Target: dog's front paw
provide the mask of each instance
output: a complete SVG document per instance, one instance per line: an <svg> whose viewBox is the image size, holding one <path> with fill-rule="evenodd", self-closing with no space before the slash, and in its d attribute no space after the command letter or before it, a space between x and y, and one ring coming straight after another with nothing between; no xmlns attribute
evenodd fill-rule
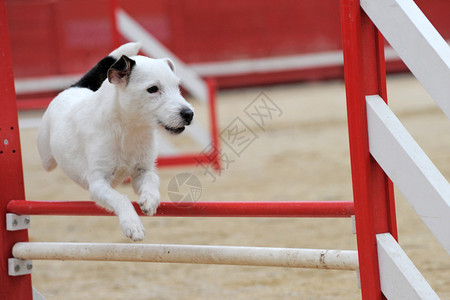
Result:
<svg viewBox="0 0 450 300"><path fill-rule="evenodd" d="M143 213L147 215L151 216L155 214L160 203L160 195L158 190L155 191L141 194L139 202L138 202Z"/></svg>
<svg viewBox="0 0 450 300"><path fill-rule="evenodd" d="M120 222L124 235L134 241L140 241L144 239L145 234L145 230L139 218L136 219L138 220L128 219L124 220Z"/></svg>

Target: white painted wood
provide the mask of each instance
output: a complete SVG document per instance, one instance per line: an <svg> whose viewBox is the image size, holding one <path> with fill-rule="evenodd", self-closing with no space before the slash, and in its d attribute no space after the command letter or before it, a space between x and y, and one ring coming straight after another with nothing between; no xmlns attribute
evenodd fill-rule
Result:
<svg viewBox="0 0 450 300"><path fill-rule="evenodd" d="M377 234L377 246L378 254L381 289L386 298L390 300L404 300L425 299L429 300L436 299L440 299L422 275L414 265L406 254L394 239L390 233Z"/></svg>
<svg viewBox="0 0 450 300"><path fill-rule="evenodd" d="M338 66L343 64L343 56L342 51L325 51L327 52L312 53L308 53L296 55L279 57L272 57L249 59L244 59L229 61L201 63L192 64L191 67L200 74L206 74L215 76L234 75L240 75L254 73L264 73L278 71L287 71L332 66Z"/></svg>
<svg viewBox="0 0 450 300"><path fill-rule="evenodd" d="M358 264L357 251L345 250L304 249L284 248L250 247L216 246L190 245L139 244L129 244L117 243L113 244L85 243L47 243L32 242L28 243L16 243L13 248L14 258L44 260L80 260L113 261L154 262L179 263L212 264L235 265L262 266L331 269L348 270L358 270Z"/></svg>
<svg viewBox="0 0 450 300"><path fill-rule="evenodd" d="M65 89L79 80L83 75L81 74L75 74L73 75L65 75L45 76L39 77L19 78L15 79L15 89L17 94L33 93L53 91L60 91ZM86 68L90 68L87 65Z"/></svg>
<svg viewBox="0 0 450 300"><path fill-rule="evenodd" d="M34 288L31 290L33 291L32 298L34 300L46 300L44 296L38 291Z"/></svg>
<svg viewBox="0 0 450 300"><path fill-rule="evenodd" d="M209 62L193 63L188 66L201 76L222 76L241 75L258 73L278 72L311 69L324 67L343 66L343 54L341 49L337 51L329 51L308 53L286 56L281 56L260 58L242 59L230 61L221 61ZM392 47L385 46L385 61L394 61L399 60L399 57Z"/></svg>
<svg viewBox="0 0 450 300"><path fill-rule="evenodd" d="M118 26L119 30L124 37L131 41L138 41L142 43L142 49L146 54L156 58L168 57L175 63L177 75L182 79L182 86L193 96L200 101L206 103L208 99L208 88L204 81L191 69L186 65L173 53L163 45L126 13L122 9L118 9L117 14L116 12Z"/></svg>
<svg viewBox="0 0 450 300"><path fill-rule="evenodd" d="M187 67L192 70L200 76L210 77L211 76L220 76L241 75L260 72L276 72L307 69L324 67L339 66L343 66L342 50L337 51L331 51L316 53L310 53L288 56L259 58L255 59L209 62L188 64ZM75 74L71 75L62 75L35 77L15 78L15 88L17 94L56 91L65 89L80 79L84 74ZM399 57L391 47L385 47L385 54L386 61L397 60Z"/></svg>
<svg viewBox="0 0 450 300"><path fill-rule="evenodd" d="M361 0L361 6L386 39L395 50L411 71L422 84L434 100L444 112L449 119L450 116L450 47L440 35L412 0Z"/></svg>
<svg viewBox="0 0 450 300"><path fill-rule="evenodd" d="M22 129L34 128L38 128L42 119L42 117L25 117L19 116L19 128Z"/></svg>
<svg viewBox="0 0 450 300"><path fill-rule="evenodd" d="M17 215L13 213L7 213L6 216L6 230L11 231L16 231L20 230L29 229L30 227L30 216L28 215Z"/></svg>
<svg viewBox="0 0 450 300"><path fill-rule="evenodd" d="M32 260L24 260L16 258L8 258L8 275L11 276L20 276L25 275L33 273L32 272L33 265Z"/></svg>
<svg viewBox="0 0 450 300"><path fill-rule="evenodd" d="M188 64L187 67L192 70L200 76L208 77L215 76L223 76L242 75L254 73L260 73L290 71L295 70L311 69L323 67L343 66L342 50L338 51L330 51L315 53L308 53L296 55L247 59L228 61L205 62ZM82 74L76 75L60 75L48 77L38 77L16 78L15 81L16 94L61 90L66 88L81 78ZM385 49L385 61L395 61L400 58L391 47L387 46ZM450 43L450 41L445 42Z"/></svg>
<svg viewBox="0 0 450 300"><path fill-rule="evenodd" d="M402 193L447 252L450 254L450 185L407 131L380 96L366 96L369 142L370 152L389 177Z"/></svg>

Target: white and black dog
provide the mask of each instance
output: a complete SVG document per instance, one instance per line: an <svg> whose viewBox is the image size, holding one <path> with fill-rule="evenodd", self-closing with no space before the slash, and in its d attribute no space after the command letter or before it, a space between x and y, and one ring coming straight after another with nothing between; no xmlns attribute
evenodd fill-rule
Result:
<svg viewBox="0 0 450 300"><path fill-rule="evenodd" d="M173 134L179 134L191 123L194 114L192 106L181 96L179 88L180 79L175 75L175 66L169 58L155 59L137 55L140 48L139 43L128 43L115 50L103 59L76 83L62 92L52 101L44 115L38 131L38 148L44 169L49 171L59 165L68 177L89 191L92 199L101 206L117 214L124 235L135 241L142 240L145 234L144 228L130 200L112 188L130 176L132 185L139 198L138 202L143 212L149 215L154 215L160 202L159 181L155 168L156 151L155 132L157 126L161 126Z"/></svg>

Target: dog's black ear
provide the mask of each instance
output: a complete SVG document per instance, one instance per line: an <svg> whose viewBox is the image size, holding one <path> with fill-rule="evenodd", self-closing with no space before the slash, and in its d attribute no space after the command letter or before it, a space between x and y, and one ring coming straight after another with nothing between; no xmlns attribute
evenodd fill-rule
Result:
<svg viewBox="0 0 450 300"><path fill-rule="evenodd" d="M109 82L110 82L117 85L122 85L126 86L128 83L130 74L131 74L132 69L136 63L134 63L136 62L125 55L122 55L119 60L114 63L109 69L107 75Z"/></svg>

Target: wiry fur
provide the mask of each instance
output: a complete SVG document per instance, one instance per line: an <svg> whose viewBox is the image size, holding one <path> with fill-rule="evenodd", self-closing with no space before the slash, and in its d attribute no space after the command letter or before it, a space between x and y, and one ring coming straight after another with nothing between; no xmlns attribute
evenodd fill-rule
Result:
<svg viewBox="0 0 450 300"><path fill-rule="evenodd" d="M161 125L173 133L180 133L192 118L192 106L180 95L178 78L175 74L173 63L168 59L153 59L137 55L140 45L136 43L128 43L110 53L109 57L114 57L119 62L134 62L132 68L128 67L128 75L113 67L108 70L107 78L96 91L83 87L73 86L62 92L53 100L44 115L38 133L38 147L44 169L50 171L58 165L70 178L84 188L89 190L91 198L103 207L116 213L124 234L133 240L140 240L144 238L145 230L137 214L128 198L112 189L130 175L133 188L140 196L138 202L145 213L151 215L155 213L160 201L159 179L155 171L154 162L156 158L155 131L156 127ZM148 89L155 86L159 90L151 94ZM185 116L186 112L190 113L190 118Z"/></svg>

